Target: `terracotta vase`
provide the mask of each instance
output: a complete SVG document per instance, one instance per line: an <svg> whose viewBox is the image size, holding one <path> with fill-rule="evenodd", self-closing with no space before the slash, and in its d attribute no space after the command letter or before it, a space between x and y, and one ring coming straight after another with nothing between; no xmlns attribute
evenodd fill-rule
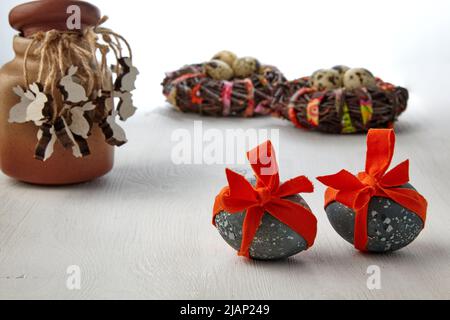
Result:
<svg viewBox="0 0 450 320"><path fill-rule="evenodd" d="M21 33L13 39L15 58L0 69L0 168L7 175L18 180L34 184L49 185L62 185L79 183L89 181L104 175L112 169L114 160L114 148L106 143L101 129L95 123L88 141L91 154L84 158L78 159L74 157L71 150L66 150L57 141L52 157L44 162L35 159L34 155L37 142L38 127L29 122L24 124L12 124L8 122L10 109L21 100L13 93L13 87L17 86L26 87L23 72L24 55L27 47L32 40L26 37L40 31L46 31L54 29L64 31L67 17L67 7L75 3L80 6L82 13L82 28L95 25L100 18L100 13L97 8L85 2L79 1L53 0L42 0L24 4L13 9L10 14L10 24ZM39 58L30 54L27 65L30 82L36 81L39 67Z"/></svg>

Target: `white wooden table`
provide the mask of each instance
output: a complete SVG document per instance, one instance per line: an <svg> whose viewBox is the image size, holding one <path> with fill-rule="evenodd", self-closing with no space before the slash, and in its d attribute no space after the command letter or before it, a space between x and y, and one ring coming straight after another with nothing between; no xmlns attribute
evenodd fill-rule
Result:
<svg viewBox="0 0 450 320"><path fill-rule="evenodd" d="M281 140L279 159L282 177L286 178L305 173L312 179L319 175L334 173L343 168L356 172L364 167L365 136L332 136L301 131L278 119L201 119L194 115L183 115L165 107L138 116L127 124L130 143L118 151L115 170L107 176L94 182L64 188L45 188L19 183L4 176L0 176L0 298L51 299L229 299L357 299L450 298L450 138L449 111L443 111L444 116L419 107L422 101L412 99L410 108L398 125L398 141L394 163L410 158L412 183L429 199L429 218L426 229L414 243L404 250L388 255L365 255L357 252L334 232L322 208L324 187L316 181L316 193L304 196L319 219L319 231L316 244L312 249L289 260L270 263L248 261L238 257L225 243L211 224L213 197L226 184L223 165L174 165L171 161L171 135L174 129L183 128L192 130L194 120L203 120L204 129L280 128ZM381 267L382 290L368 290L366 269L372 265ZM67 267L78 265L81 271L81 290L67 290ZM448 104L435 103L432 108L447 108Z"/></svg>

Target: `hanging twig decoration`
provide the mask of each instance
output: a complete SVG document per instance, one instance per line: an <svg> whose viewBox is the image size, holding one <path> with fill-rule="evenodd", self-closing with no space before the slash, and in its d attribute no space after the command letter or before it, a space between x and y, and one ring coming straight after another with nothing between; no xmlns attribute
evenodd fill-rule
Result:
<svg viewBox="0 0 450 320"><path fill-rule="evenodd" d="M14 93L20 98L19 102L10 109L9 123L18 123L33 122L39 129L37 135L38 141L35 152L35 158L42 161L48 160L54 152L54 145L58 140L64 148L70 149L75 157L84 157L90 154L88 140L94 123L98 124L104 133L106 142L115 146L121 146L127 142L125 132L116 122L117 115L124 122L136 112L131 93L135 88L135 82L139 71L132 65L132 53L129 43L121 36L108 29L99 26L108 19L104 16L95 27L89 28L81 34L74 32L60 32L55 30L37 33L33 38L25 53L24 62L24 76L25 88L17 87L13 88ZM30 84L27 64L30 54L39 57L40 61L37 79L34 83ZM112 50L117 62L113 68L108 68L107 55ZM123 43L127 49L129 56L123 56ZM101 53L101 63L97 59L97 52ZM118 100L118 105L114 105L115 96ZM100 37L106 44L99 42ZM116 74L114 82L112 74Z"/></svg>

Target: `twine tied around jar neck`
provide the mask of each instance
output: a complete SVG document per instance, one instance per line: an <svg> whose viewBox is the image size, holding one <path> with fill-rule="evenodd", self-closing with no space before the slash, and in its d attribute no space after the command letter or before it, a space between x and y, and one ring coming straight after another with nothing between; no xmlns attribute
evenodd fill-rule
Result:
<svg viewBox="0 0 450 320"><path fill-rule="evenodd" d="M52 30L45 32L39 32L33 35L31 43L27 47L24 55L23 70L24 81L27 88L30 84L28 64L31 55L36 56L39 60L39 69L36 81L42 85L44 92L49 93L54 97L58 90L59 82L69 68L73 65L78 67L77 77L85 89L88 97L95 98L100 90L104 89L105 81L108 81L109 90L113 90L112 78L108 74L107 54L112 51L117 61L123 57L123 50L122 43L124 43L129 54L129 58L132 59L132 52L131 47L126 39L120 35L107 28L100 26L108 20L108 16L103 16L99 21L96 26L88 28L81 33L77 32ZM58 105L57 101L53 102L53 121L64 108ZM119 75L120 67L119 62L115 64L115 73ZM100 65L97 59L97 49L101 57ZM99 42L100 35L105 44Z"/></svg>

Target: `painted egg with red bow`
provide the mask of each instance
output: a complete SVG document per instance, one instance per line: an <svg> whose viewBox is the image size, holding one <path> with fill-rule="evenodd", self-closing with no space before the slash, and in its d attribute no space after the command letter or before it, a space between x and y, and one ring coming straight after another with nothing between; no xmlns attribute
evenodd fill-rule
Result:
<svg viewBox="0 0 450 320"><path fill-rule="evenodd" d="M367 218L367 232L368 238L367 247L367 251L377 253L382 253L395 251L404 248L415 240L424 228L424 223L418 215L390 199L382 197L375 197L370 200ZM338 234L349 243L354 244L355 224L355 211L336 201L327 206L326 210L329 221ZM415 189L409 184L402 187L408 189Z"/></svg>
<svg viewBox="0 0 450 320"><path fill-rule="evenodd" d="M250 258L257 260L276 260L288 258L308 249L308 244L304 238L289 227L266 212L254 238L249 251ZM215 223L218 230L223 239L235 250L239 252L242 242L242 235L243 225L246 213L245 211L240 213L233 214L223 211L215 216ZM293 195L285 199L301 205L309 210L311 209L300 195ZM249 182L255 185L256 181L251 171L245 170L234 170L246 177Z"/></svg>

